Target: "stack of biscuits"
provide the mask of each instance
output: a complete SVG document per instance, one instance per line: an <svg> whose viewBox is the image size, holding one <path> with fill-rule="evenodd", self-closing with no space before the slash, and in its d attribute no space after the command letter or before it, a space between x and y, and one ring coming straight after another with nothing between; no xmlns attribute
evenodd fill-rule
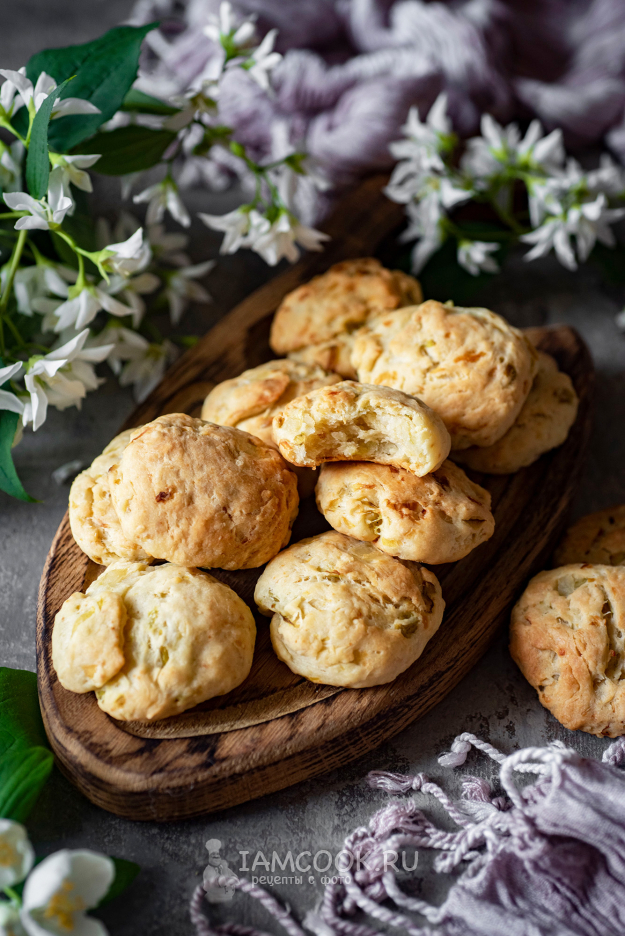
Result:
<svg viewBox="0 0 625 936"><path fill-rule="evenodd" d="M315 682L358 689L390 682L415 662L442 622L444 604L439 583L429 566L457 561L491 537L495 528L488 492L470 479L457 462L487 473L514 472L563 442L576 415L577 399L571 382L550 357L536 352L524 336L491 311L423 301L418 281L367 258L342 263L286 296L274 319L269 344L280 357L215 386L204 402L200 419L173 413L117 437L74 482L70 496L70 524L77 543L94 562L108 567L85 592L71 596L58 614L53 632L53 662L62 685L75 692L95 691L100 708L119 720L163 718L233 689L248 676L254 651L255 623L251 610L230 588L203 570L264 568L256 584L255 601L260 612L271 617L270 635L275 653L294 672ZM300 500L315 491L317 507L333 529L287 547Z"/></svg>

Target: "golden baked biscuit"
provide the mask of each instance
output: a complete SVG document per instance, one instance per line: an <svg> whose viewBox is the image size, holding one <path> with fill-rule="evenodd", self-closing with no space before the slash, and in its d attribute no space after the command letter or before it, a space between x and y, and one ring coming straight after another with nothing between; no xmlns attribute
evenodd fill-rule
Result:
<svg viewBox="0 0 625 936"><path fill-rule="evenodd" d="M434 564L458 561L493 535L495 524L490 508L491 495L468 478L464 472L450 461L445 461L439 469L422 477L397 467L363 462L336 462L322 465L316 491L318 508L335 530L358 539L373 543L384 552L401 559Z"/></svg>
<svg viewBox="0 0 625 936"><path fill-rule="evenodd" d="M121 640L115 649L122 662L105 680L98 682L96 696L101 709L120 721L151 720L178 714L215 696L223 695L243 682L251 669L256 629L252 612L231 588L202 571L169 564L152 566L118 560L87 588L86 595L74 596L65 603L54 625L53 644L61 616L61 644L53 660L60 681L66 688L85 693L92 685L77 689L64 678L68 666L91 653L99 666L106 659L106 648L97 644L80 620L91 607L102 607L101 619L109 611L111 629L121 621ZM74 658L67 657L67 634L73 622L75 631L68 643ZM64 609L77 598L82 599L76 609L70 608L63 621Z"/></svg>
<svg viewBox="0 0 625 936"><path fill-rule="evenodd" d="M136 561L148 558L147 553L137 544L127 538L123 533L111 499L108 475L108 469L118 462L132 435L137 430L126 430L114 438L88 468L78 475L71 486L69 500L69 520L73 536L79 547L97 564L108 565L120 558Z"/></svg>
<svg viewBox="0 0 625 936"><path fill-rule="evenodd" d="M342 342L373 315L405 305L421 302L422 294L418 281L402 272L387 270L374 258L360 258L339 263L287 295L276 312L271 328L270 345L277 354L284 354L310 348L310 356L305 359L346 376L354 375Z"/></svg>
<svg viewBox="0 0 625 936"><path fill-rule="evenodd" d="M289 359L304 364L312 365L337 374L343 378L356 379L356 372L351 363L351 357L354 341L354 334L343 334L324 342L306 347L289 353Z"/></svg>
<svg viewBox="0 0 625 936"><path fill-rule="evenodd" d="M607 737L617 737L625 733L625 568L577 563L543 572L532 579L512 612L509 650L525 677L538 692L540 701L565 727Z"/></svg>
<svg viewBox="0 0 625 936"><path fill-rule="evenodd" d="M59 681L66 689L78 693L84 693L100 688L121 669L125 661L123 650L126 619L126 610L122 597L112 592L102 592L92 595L76 592L67 599L56 616L51 641L52 659Z"/></svg>
<svg viewBox="0 0 625 936"><path fill-rule="evenodd" d="M554 564L561 565L579 562L596 563L616 566L625 565L625 505L618 505L612 508L600 511L584 516L568 529L554 556Z"/></svg>
<svg viewBox="0 0 625 936"><path fill-rule="evenodd" d="M349 460L366 461L395 465L421 476L437 469L449 454L450 437L440 417L419 399L389 388L344 381L335 385L318 389L289 403L273 420L274 438L283 456L295 465L314 467L324 462Z"/></svg>
<svg viewBox="0 0 625 936"><path fill-rule="evenodd" d="M270 559L289 541L291 527L298 512L297 479L275 448L236 428L220 426L181 414L170 414L156 419L134 434L118 465L110 469L109 478L113 503L125 535L135 540L152 556L182 565L212 568L236 569L257 567Z"/></svg>
<svg viewBox="0 0 625 936"><path fill-rule="evenodd" d="M293 671L313 681L336 686L362 688L392 681L416 660L441 623L444 606L439 583L428 569L394 559L369 544L333 531L302 541L286 550L270 562L256 584L255 599L261 611L272 617L270 629L275 654Z"/></svg>
<svg viewBox="0 0 625 936"><path fill-rule="evenodd" d="M538 369L529 394L519 414L510 429L493 445L485 448L475 446L452 454L460 462L477 471L493 474L509 474L531 464L546 452L563 444L576 417L579 402L571 380L567 374L560 372L554 359L543 352L538 352Z"/></svg>
<svg viewBox="0 0 625 936"><path fill-rule="evenodd" d="M265 363L255 368L245 371L236 378L224 381L211 390L204 402L202 410L202 419L222 425L236 427L252 434L267 443L275 446L272 427L273 417L290 401L319 387L335 384L342 379L337 373L328 373L319 367L283 358Z"/></svg>
<svg viewBox="0 0 625 936"><path fill-rule="evenodd" d="M370 320L355 337L352 361L360 381L392 387L417 396L440 414L451 435L453 449L463 449L473 445L490 446L504 435L516 419L530 390L536 369L536 352L523 334L491 311L479 308L463 308L428 300L420 305L397 310Z"/></svg>

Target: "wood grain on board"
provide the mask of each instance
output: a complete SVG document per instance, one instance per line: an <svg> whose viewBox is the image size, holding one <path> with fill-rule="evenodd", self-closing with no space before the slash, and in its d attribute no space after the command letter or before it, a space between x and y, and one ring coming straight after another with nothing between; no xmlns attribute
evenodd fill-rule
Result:
<svg viewBox="0 0 625 936"><path fill-rule="evenodd" d="M580 399L578 418L565 444L514 476L472 476L491 491L496 522L495 536L458 563L433 568L441 581L447 606L443 624L419 660L391 684L364 690L342 690L312 684L290 672L271 652L267 619L257 616L258 636L252 673L238 689L181 715L153 723L117 723L99 709L93 694L77 695L61 688L51 663L51 632L56 612L71 593L84 588L100 571L74 544L66 515L53 541L41 579L37 636L40 700L46 728L61 769L92 802L129 819L172 820L220 810L326 772L359 757L399 731L435 706L479 660L530 575L545 565L564 524L588 438L593 371L590 356L579 336L567 327L528 330L533 342L556 358L561 368L571 375ZM401 209L382 195L380 178L369 179L347 196L325 228L333 237L325 253L308 256L241 302L171 369L155 392L135 411L126 426L138 425L166 412L184 411L196 415L210 386L273 357L267 344L271 317L284 294L341 259L371 254L401 224ZM291 542L328 528L310 498L302 504ZM252 604L253 589L260 570L228 572L210 570Z"/></svg>

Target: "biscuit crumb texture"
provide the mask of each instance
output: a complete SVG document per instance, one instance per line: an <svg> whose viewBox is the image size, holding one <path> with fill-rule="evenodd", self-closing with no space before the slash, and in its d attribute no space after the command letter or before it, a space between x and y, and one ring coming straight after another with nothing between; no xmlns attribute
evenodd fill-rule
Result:
<svg viewBox="0 0 625 936"><path fill-rule="evenodd" d="M554 556L554 565L562 565L578 562L596 563L617 566L625 566L625 503L584 516L568 529Z"/></svg>
<svg viewBox="0 0 625 936"><path fill-rule="evenodd" d="M406 564L385 554L371 545L333 531L302 541L286 550L269 563L256 585L255 599L261 611L271 617L271 639L276 654L293 671L314 682L343 687L361 688L384 684L393 680L416 660L441 623L444 605L439 583L431 571L412 563Z"/></svg>
<svg viewBox="0 0 625 936"><path fill-rule="evenodd" d="M215 696L222 695L239 685L247 676L251 667L255 640L255 622L249 607L227 586L203 571L166 564L151 567L144 563L129 563L121 560L111 565L88 589L86 594L76 594L67 600L57 616L52 634L53 662L62 685L75 692L85 692L95 688L99 707L118 720L154 720L177 714Z"/></svg>
<svg viewBox="0 0 625 936"><path fill-rule="evenodd" d="M554 358L542 352L538 352L538 369L529 394L519 414L510 429L492 446L486 448L472 447L451 455L473 470L493 474L508 474L530 465L546 452L563 444L576 417L579 401L570 377L559 370Z"/></svg>
<svg viewBox="0 0 625 936"><path fill-rule="evenodd" d="M402 308L371 320L356 334L352 358L359 380L365 383L389 386L416 396L440 414L451 435L453 449L492 445L506 433L517 417L529 393L537 366L536 352L523 334L490 310L479 308L464 308L428 300L418 306Z"/></svg>
<svg viewBox="0 0 625 936"><path fill-rule="evenodd" d="M510 651L525 677L537 691L540 701L565 727L607 737L617 737L625 733L625 568L583 563L576 563L543 572L532 579L511 614Z"/></svg>
<svg viewBox="0 0 625 936"><path fill-rule="evenodd" d="M250 433L270 445L274 445L272 419L290 401L317 388L337 383L342 379L337 373L329 373L320 367L283 358L269 362L245 371L237 377L218 384L208 395L203 404L202 419L220 425L236 427Z"/></svg>
<svg viewBox="0 0 625 936"><path fill-rule="evenodd" d="M298 509L297 479L275 448L236 428L220 426L181 414L170 414L157 419L136 432L117 466L109 472L112 500L125 535L139 543L149 555L185 566L231 569L254 568L265 563L287 544Z"/></svg>
<svg viewBox="0 0 625 936"><path fill-rule="evenodd" d="M392 271L385 268L375 258L360 258L339 263L287 295L276 312L271 328L270 345L277 354L286 354L307 349L305 357L299 359L314 363L347 377L356 377L350 361L351 347L351 335L370 318L385 311L422 302L422 292L418 281L401 271Z"/></svg>
<svg viewBox="0 0 625 936"><path fill-rule="evenodd" d="M143 548L124 535L112 502L108 474L109 469L119 461L135 430L126 430L113 439L91 465L77 476L71 486L69 501L69 520L73 536L79 547L94 562L103 565L108 565L120 558L132 561L139 561L150 557Z"/></svg>
<svg viewBox="0 0 625 936"><path fill-rule="evenodd" d="M359 460L395 465L420 476L438 469L449 453L450 437L440 417L420 400L390 388L345 381L335 385L316 390L291 402L273 420L274 437L283 456L295 465L314 467L328 461Z"/></svg>
<svg viewBox="0 0 625 936"><path fill-rule="evenodd" d="M61 685L68 690L78 693L84 693L100 688L120 670L124 664L123 644L126 612L123 600L116 593L101 593L91 595L76 592L66 600L56 616L52 636L52 661Z"/></svg>
<svg viewBox="0 0 625 936"><path fill-rule="evenodd" d="M496 524L490 509L491 494L469 479L463 470L447 459L439 469L423 477L396 467L362 462L339 462L326 464L321 468L316 490L317 506L335 530L373 544L386 553L402 559L434 564L458 561L492 536Z"/></svg>

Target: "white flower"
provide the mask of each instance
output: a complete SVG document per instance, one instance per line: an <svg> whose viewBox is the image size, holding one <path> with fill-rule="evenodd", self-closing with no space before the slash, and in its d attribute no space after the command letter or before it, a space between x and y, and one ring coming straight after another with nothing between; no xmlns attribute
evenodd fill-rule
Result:
<svg viewBox="0 0 625 936"><path fill-rule="evenodd" d="M26 389L30 395L30 401L26 404L23 415L24 426L32 422L35 431L44 423L47 413L49 403L61 410L71 406L79 407L88 390L96 389L101 382L95 375L93 364L104 360L112 349L111 345L87 349L83 349L90 331L86 329L64 345L44 356L35 356L26 363L26 375L24 379Z"/></svg>
<svg viewBox="0 0 625 936"><path fill-rule="evenodd" d="M146 223L150 225L162 222L166 209L176 221L184 227L188 227L191 222L189 214L178 193L178 188L174 180L169 177L159 183L150 186L133 198L134 203L149 203L146 215Z"/></svg>
<svg viewBox="0 0 625 936"><path fill-rule="evenodd" d="M418 203L412 202L407 205L407 210L409 225L400 237L401 241L408 242L417 238L417 243L412 252L412 268L415 273L420 272L430 258L439 248L443 242L443 231L440 223L443 216L441 204L436 192L433 192Z"/></svg>
<svg viewBox="0 0 625 936"><path fill-rule="evenodd" d="M579 262L585 263L597 240L608 246L614 246L615 239L610 225L625 215L625 208L615 209L608 208L605 194L600 194L594 201L573 205L569 209L554 217L550 217L537 229L522 236L521 241L535 245L525 256L524 260L529 261L545 255L553 248L559 261L570 270L575 270ZM570 239L574 236L576 241L577 257Z"/></svg>
<svg viewBox="0 0 625 936"><path fill-rule="evenodd" d="M70 290L70 298L53 309L56 320L53 330L59 333L72 326L76 331L81 330L92 321L100 310L104 309L111 314L118 317L132 316L136 313L134 307L121 303L111 295L111 284L102 283L98 286L87 284L74 296ZM123 288L115 282L116 292Z"/></svg>
<svg viewBox="0 0 625 936"><path fill-rule="evenodd" d="M139 228L126 240L120 243L109 244L102 252L106 255L102 261L102 266L107 270L123 276L129 276L143 270L149 263L151 259L151 252L149 244L143 237L143 229Z"/></svg>
<svg viewBox="0 0 625 936"><path fill-rule="evenodd" d="M502 172L505 167L512 166L529 171L541 171L547 173L557 172L563 164L565 156L561 130L558 129L543 137L543 127L538 120L532 120L523 139L517 125L513 123L504 128L497 123L489 114L483 114L481 121L482 136L470 139L467 143L466 151L461 161L461 169L484 186L489 178Z"/></svg>
<svg viewBox="0 0 625 936"><path fill-rule="evenodd" d="M86 192L93 192L91 177L84 170L94 165L101 155L63 155L51 154L51 160L55 168L53 170L60 178L63 191L67 197L71 197L70 183Z"/></svg>
<svg viewBox="0 0 625 936"><path fill-rule="evenodd" d="M396 167L389 185L392 190L399 185L401 179L404 185L407 178L427 172L444 170L445 166L440 154L452 143L452 126L447 114L447 94L441 93L430 109L425 122L420 119L418 109L414 107L410 109L406 124L401 128L406 139L393 142L389 145L390 152L399 160L406 160ZM405 201L411 200L408 196Z"/></svg>
<svg viewBox="0 0 625 936"><path fill-rule="evenodd" d="M167 232L162 224L149 226L147 236L155 258L159 263L166 263L176 266L184 266L189 265L191 261L185 251L189 241L188 236L180 232Z"/></svg>
<svg viewBox="0 0 625 936"><path fill-rule="evenodd" d="M45 73L41 72L35 85L26 77L25 68L23 67L16 71L5 69L0 69L0 75L5 77L19 95L23 104L27 106L32 113L37 112L50 93L56 89L57 85L56 81ZM90 102L83 99L69 97L62 100L57 100L53 106L51 119L71 115L100 113L100 109ZM5 91L7 101L11 91Z"/></svg>
<svg viewBox="0 0 625 936"><path fill-rule="evenodd" d="M622 166L615 163L607 153L603 153L600 158L599 169L589 171L586 175L586 183L589 191L593 194L603 193L610 196L617 197L622 197L625 192L625 171Z"/></svg>
<svg viewBox="0 0 625 936"><path fill-rule="evenodd" d="M23 825L8 819L0 819L0 889L12 887L25 879L34 864L35 854ZM0 370L0 385L2 382L2 370Z"/></svg>
<svg viewBox="0 0 625 936"><path fill-rule="evenodd" d="M108 304L103 303L103 307L112 314L122 317L131 314L134 328L138 327L146 311L146 305L141 296L153 293L161 284L160 278L151 272L143 272L134 277L127 278L119 276L114 277L108 285L101 283L100 287L107 295ZM113 299L116 294L126 302L127 306ZM112 303L116 303L117 311L112 308Z"/></svg>
<svg viewBox="0 0 625 936"><path fill-rule="evenodd" d="M246 205L221 216L216 216L198 212L198 217L210 228L217 231L223 231L225 235L220 248L220 254L234 254L243 246L250 229L250 210Z"/></svg>
<svg viewBox="0 0 625 936"><path fill-rule="evenodd" d="M277 219L271 223L263 216L252 210L250 214L250 230L244 246L248 246L262 257L271 266L276 265L284 256L291 262L296 262L301 254L297 244L309 250L319 251L323 250L322 243L330 239L328 235L309 227L302 225L290 211L281 211Z"/></svg>
<svg viewBox="0 0 625 936"><path fill-rule="evenodd" d="M38 305L38 300L50 293L59 297L66 297L68 293L68 286L65 278L71 276L73 272L63 267L42 259L30 266L20 267L16 272L13 286L18 312L31 317L34 312L41 311ZM0 283L4 289L8 272L8 266L4 266L0 274Z"/></svg>
<svg viewBox="0 0 625 936"><path fill-rule="evenodd" d="M482 271L493 273L498 272L499 267L495 259L489 255L499 249L499 244L486 242L463 240L459 242L457 255L458 263L465 269L475 277Z"/></svg>
<svg viewBox="0 0 625 936"><path fill-rule="evenodd" d="M273 51L278 29L272 29L266 35L259 46L255 49L249 59L244 63L244 67L248 70L250 75L264 91L268 91L270 87L269 76L271 72L282 59L282 54Z"/></svg>
<svg viewBox="0 0 625 936"><path fill-rule="evenodd" d="M17 413L21 415L24 409L24 405L16 394L2 389L3 385L19 375L23 366L21 362L20 362L0 368L0 410L3 410ZM6 820L0 820L0 888L7 885L2 885L2 854L3 850L2 841L2 823Z"/></svg>
<svg viewBox="0 0 625 936"><path fill-rule="evenodd" d="M0 901L0 936L27 936L26 931L21 924L19 912L15 905L6 901Z"/></svg>
<svg viewBox="0 0 625 936"><path fill-rule="evenodd" d="M255 18L242 19L233 11L231 3L226 0L220 4L218 17L213 14L208 16L208 22L203 31L205 35L217 44L223 45L229 53L232 50L243 49L248 46L255 36Z"/></svg>
<svg viewBox="0 0 625 936"><path fill-rule="evenodd" d="M168 276L165 295L169 303L172 324L177 325L190 302L210 302L212 297L205 288L194 280L207 274L215 265L215 261L211 260L199 264L182 268Z"/></svg>
<svg viewBox="0 0 625 936"><path fill-rule="evenodd" d="M47 857L34 869L28 878L24 889L21 921L29 936L70 933L80 936L107 936L107 930L101 922L85 915L85 911L96 906L109 890L115 875L114 864L110 858L88 850L62 850Z"/></svg>
<svg viewBox="0 0 625 936"><path fill-rule="evenodd" d="M6 204L11 210L28 212L28 214L18 219L15 225L15 230L32 229L49 230L52 226L61 224L66 214L73 204L72 199L64 195L61 177L53 172L50 177L50 184L47 197L38 200L24 192L4 193L3 197Z"/></svg>
<svg viewBox="0 0 625 936"><path fill-rule="evenodd" d="M134 385L134 392L135 400L140 403L144 401L161 380L169 363L177 357L178 351L172 343L166 340L162 344L150 343L144 338L136 333L130 333L125 337L126 351L128 355L128 361L123 368L119 381L121 386ZM131 340L129 335L134 336Z"/></svg>

